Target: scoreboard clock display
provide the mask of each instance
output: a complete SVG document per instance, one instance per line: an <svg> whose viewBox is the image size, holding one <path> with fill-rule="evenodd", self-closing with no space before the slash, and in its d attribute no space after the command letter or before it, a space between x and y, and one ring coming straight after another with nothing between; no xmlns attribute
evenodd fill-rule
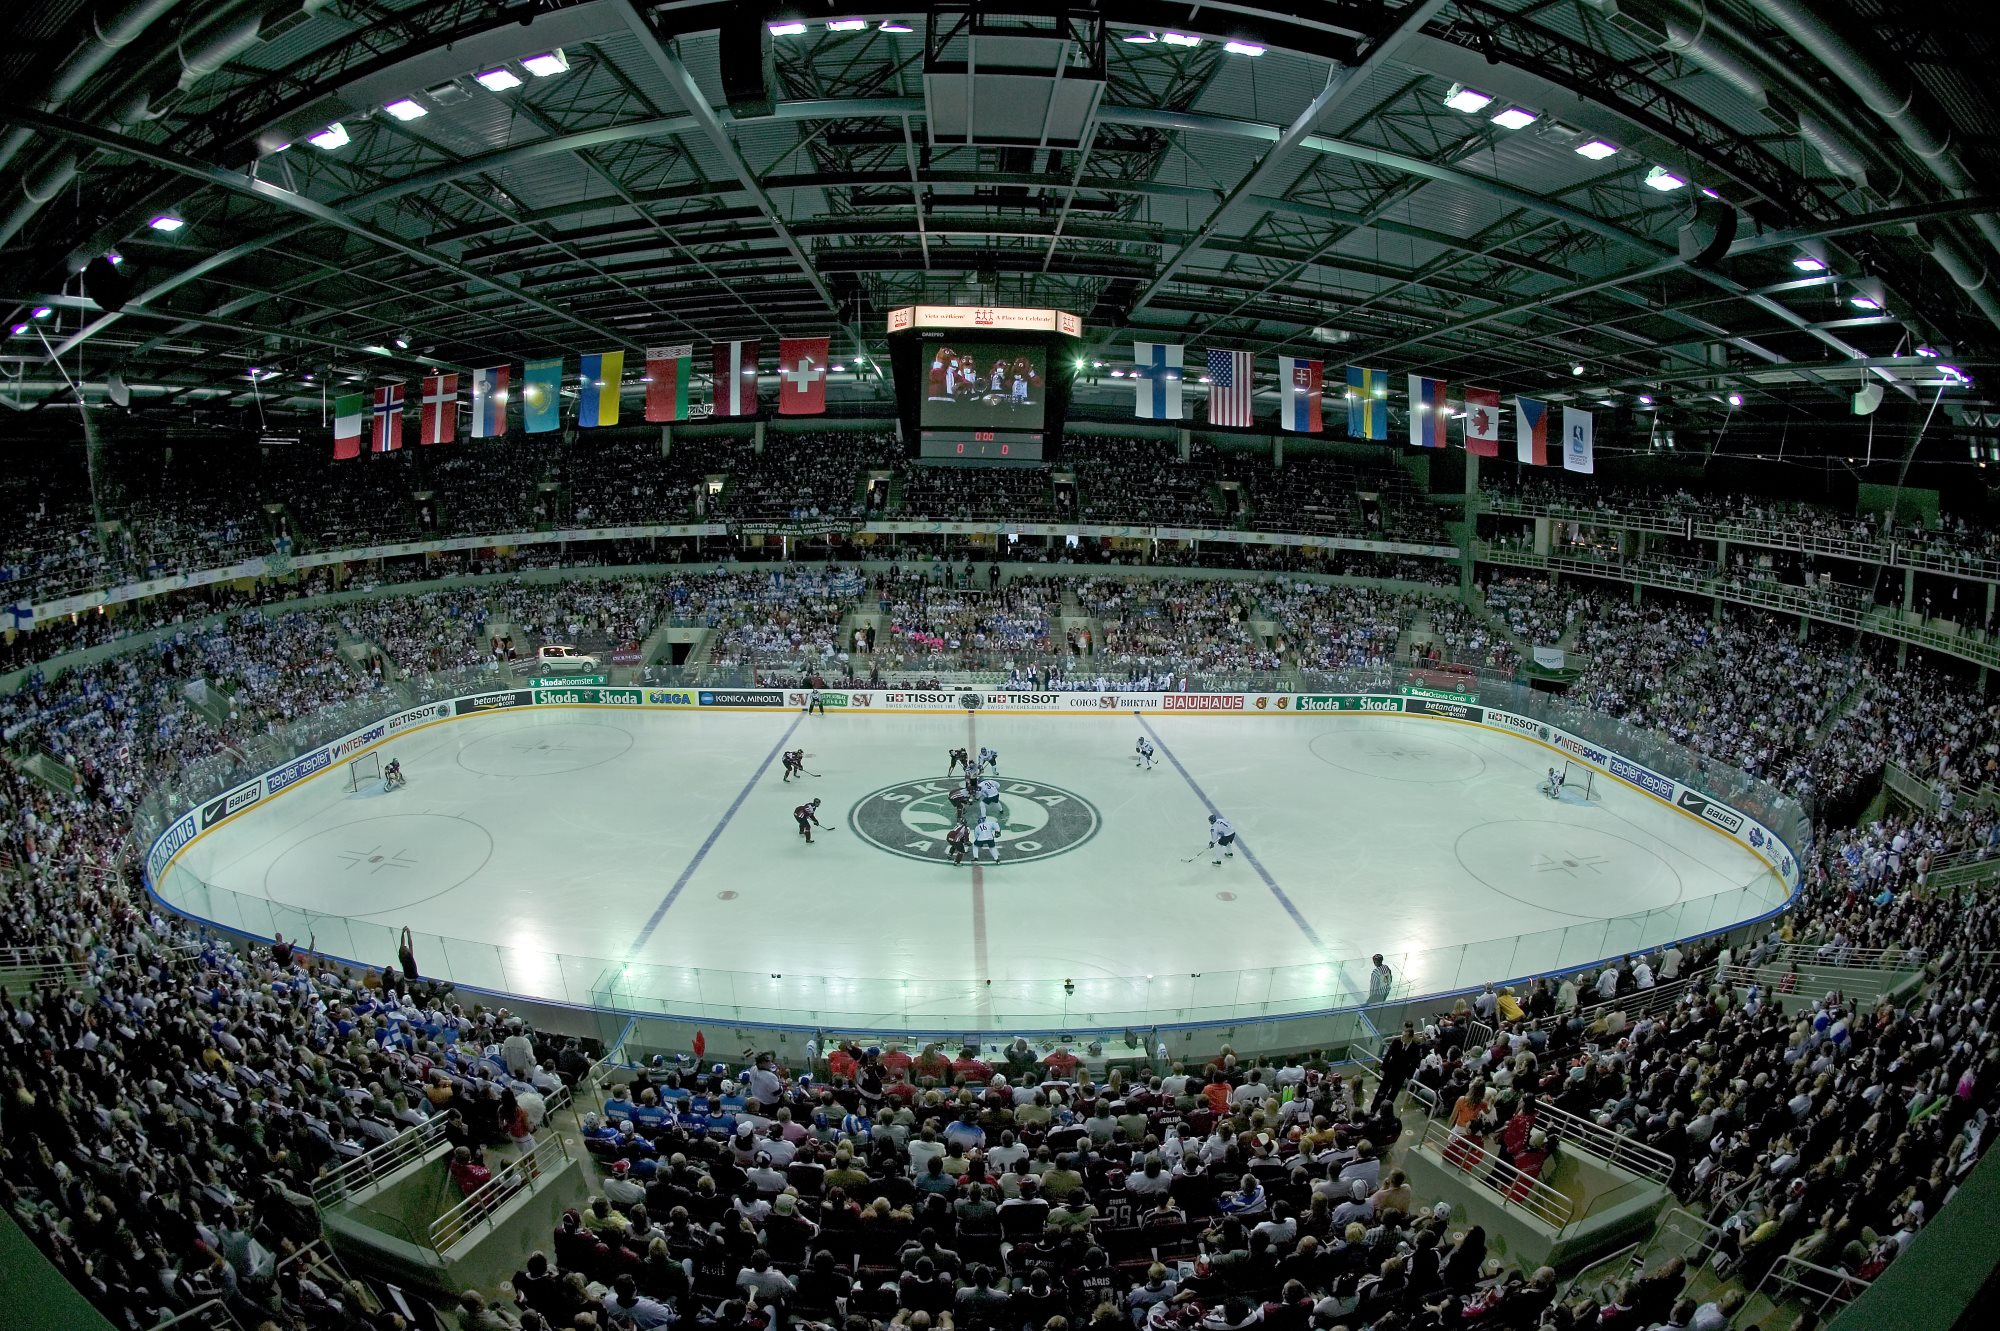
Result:
<svg viewBox="0 0 2000 1331"><path fill-rule="evenodd" d="M919 459L927 461L986 465L1033 464L1044 461L1044 433L1039 431L973 430L922 430L919 435Z"/></svg>

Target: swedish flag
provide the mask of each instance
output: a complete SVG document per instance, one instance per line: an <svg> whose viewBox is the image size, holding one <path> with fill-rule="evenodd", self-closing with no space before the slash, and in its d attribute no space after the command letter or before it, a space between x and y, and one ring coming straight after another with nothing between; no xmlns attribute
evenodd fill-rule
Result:
<svg viewBox="0 0 2000 1331"><path fill-rule="evenodd" d="M1386 441L1388 420L1388 377L1385 371L1349 365L1346 372L1347 378L1346 398L1348 411L1348 434L1353 438Z"/></svg>

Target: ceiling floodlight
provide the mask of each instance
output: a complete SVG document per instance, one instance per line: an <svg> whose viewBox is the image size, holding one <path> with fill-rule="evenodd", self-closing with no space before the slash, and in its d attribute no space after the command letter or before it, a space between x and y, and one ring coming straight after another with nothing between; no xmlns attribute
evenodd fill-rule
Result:
<svg viewBox="0 0 2000 1331"><path fill-rule="evenodd" d="M1257 44L1235 40L1225 42L1224 49L1227 53L1250 57L1262 56L1266 48Z"/></svg>
<svg viewBox="0 0 2000 1331"><path fill-rule="evenodd" d="M160 214L150 219L148 224L152 229L169 233L177 231L185 225L184 221L177 216L170 214Z"/></svg>
<svg viewBox="0 0 2000 1331"><path fill-rule="evenodd" d="M13 326L12 330L12 334L17 336L24 335L30 331L30 325L26 323L21 323Z"/></svg>
<svg viewBox="0 0 2000 1331"><path fill-rule="evenodd" d="M1591 139L1577 146L1574 151L1590 160L1602 160L1617 154L1620 150L1618 146L1599 139Z"/></svg>
<svg viewBox="0 0 2000 1331"><path fill-rule="evenodd" d="M1641 404L1649 406L1653 404L1653 399L1651 395L1641 394L1638 399Z"/></svg>
<svg viewBox="0 0 2000 1331"><path fill-rule="evenodd" d="M1825 271L1827 266L1821 259L1807 254L1801 254L1793 258L1792 263L1795 268L1803 272L1814 273Z"/></svg>
<svg viewBox="0 0 2000 1331"><path fill-rule="evenodd" d="M350 143L350 136L341 122L335 122L324 129L309 136L308 141L315 146L328 151L336 150Z"/></svg>
<svg viewBox="0 0 2000 1331"><path fill-rule="evenodd" d="M522 80L509 69L503 66L490 69L475 74L475 81L492 92L503 92L521 86Z"/></svg>
<svg viewBox="0 0 2000 1331"><path fill-rule="evenodd" d="M1580 361L1571 365L1571 374L1576 377L1581 377L1585 372L1585 367Z"/></svg>
<svg viewBox="0 0 2000 1331"><path fill-rule="evenodd" d="M1492 122L1505 129L1516 130L1523 128L1535 122L1538 118L1537 114L1523 108L1511 106L1491 118Z"/></svg>
<svg viewBox="0 0 2000 1331"><path fill-rule="evenodd" d="M1444 104L1449 108L1467 114L1477 113L1492 103L1494 99L1492 95L1461 84L1453 84L1444 100Z"/></svg>
<svg viewBox="0 0 2000 1331"><path fill-rule="evenodd" d="M911 25L901 20L885 20L879 26L879 31L895 34L907 34L913 31Z"/></svg>
<svg viewBox="0 0 2000 1331"><path fill-rule="evenodd" d="M1939 372L1946 380L1961 385L1971 383L1970 377L1957 367L1949 364L1940 364Z"/></svg>
<svg viewBox="0 0 2000 1331"><path fill-rule="evenodd" d="M52 307L46 305L42 305L35 308L31 313L33 318L38 320L48 318L52 313Z"/></svg>
<svg viewBox="0 0 2000 1331"><path fill-rule="evenodd" d="M845 18L826 21L826 27L828 31L839 32L864 30L867 26L867 20L859 18Z"/></svg>
<svg viewBox="0 0 2000 1331"><path fill-rule="evenodd" d="M1740 393L1731 392L1728 396L1728 404L1733 408L1742 406L1743 399Z"/></svg>
<svg viewBox="0 0 2000 1331"><path fill-rule="evenodd" d="M104 256L109 263L115 266L122 264L124 261L122 254L115 251L108 251Z"/></svg>
<svg viewBox="0 0 2000 1331"><path fill-rule="evenodd" d="M538 78L550 77L567 71L570 67L565 52L559 48L546 52L523 58L520 63L527 72Z"/></svg>
<svg viewBox="0 0 2000 1331"><path fill-rule="evenodd" d="M1161 34L1161 39L1168 45L1190 48L1200 47L1203 39L1199 36L1168 31Z"/></svg>
<svg viewBox="0 0 2000 1331"><path fill-rule="evenodd" d="M1915 353L1918 357L1927 358L1936 358L1939 354L1935 349L1927 345L1920 345L1915 348Z"/></svg>
<svg viewBox="0 0 2000 1331"><path fill-rule="evenodd" d="M774 22L766 25L771 36L792 36L805 34L808 30L807 24L802 21L792 20Z"/></svg>
<svg viewBox="0 0 2000 1331"><path fill-rule="evenodd" d="M413 100L404 98L385 104L383 109L395 119L406 122L420 118L428 114L427 108Z"/></svg>
<svg viewBox="0 0 2000 1331"><path fill-rule="evenodd" d="M1129 44L1155 44L1160 40L1159 36L1152 32L1134 32L1124 36L1122 40Z"/></svg>
<svg viewBox="0 0 2000 1331"><path fill-rule="evenodd" d="M1666 192L1684 187L1687 182L1663 166L1656 165L1650 168L1645 179L1647 185L1655 190Z"/></svg>

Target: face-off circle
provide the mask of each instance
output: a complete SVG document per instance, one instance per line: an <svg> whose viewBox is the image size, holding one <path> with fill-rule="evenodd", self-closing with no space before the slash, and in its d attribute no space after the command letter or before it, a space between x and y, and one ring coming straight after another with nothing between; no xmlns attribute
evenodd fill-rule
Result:
<svg viewBox="0 0 2000 1331"><path fill-rule="evenodd" d="M1003 863L1017 863L1045 858L1075 849L1096 834L1102 821L1094 805L1072 791L1042 781L1012 779L1000 781L1000 799L987 807L1002 829L998 841ZM847 819L854 832L881 850L909 858L948 864L950 851L944 838L957 817L948 793L961 785L950 778L905 781L873 791L855 804ZM977 801L967 806L967 825L977 822Z"/></svg>

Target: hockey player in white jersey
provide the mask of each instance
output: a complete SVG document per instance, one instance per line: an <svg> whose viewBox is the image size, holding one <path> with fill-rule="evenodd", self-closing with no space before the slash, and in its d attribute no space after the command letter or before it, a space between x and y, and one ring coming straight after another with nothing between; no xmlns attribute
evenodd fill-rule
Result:
<svg viewBox="0 0 2000 1331"><path fill-rule="evenodd" d="M988 852L993 863L997 864L998 860L997 842L1000 834L1000 824L989 816L982 816L973 829L973 858L975 866L982 851Z"/></svg>
<svg viewBox="0 0 2000 1331"><path fill-rule="evenodd" d="M997 804L999 800L999 789L997 781L991 778L987 778L980 781L977 788L977 798L979 802L981 819L985 818L989 805Z"/></svg>
<svg viewBox="0 0 2000 1331"><path fill-rule="evenodd" d="M1136 757L1135 766L1150 771L1155 765L1155 748L1148 738L1142 735L1138 740L1135 749Z"/></svg>
<svg viewBox="0 0 2000 1331"><path fill-rule="evenodd" d="M1559 799L1564 788L1567 771L1560 773L1552 766L1548 771L1541 792L1549 799Z"/></svg>
<svg viewBox="0 0 2000 1331"><path fill-rule="evenodd" d="M1213 865L1220 866L1225 855L1234 857L1233 844L1237 833L1228 819L1217 813L1211 813L1209 817L1210 847L1213 853Z"/></svg>
<svg viewBox="0 0 2000 1331"><path fill-rule="evenodd" d="M998 776L998 755L996 750L981 746L978 755L978 765L983 770L990 770L994 776Z"/></svg>

